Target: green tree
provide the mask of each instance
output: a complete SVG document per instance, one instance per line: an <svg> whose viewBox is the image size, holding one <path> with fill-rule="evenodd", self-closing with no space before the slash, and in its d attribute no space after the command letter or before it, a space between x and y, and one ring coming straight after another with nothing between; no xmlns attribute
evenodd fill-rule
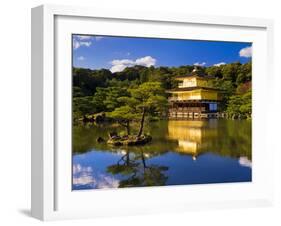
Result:
<svg viewBox="0 0 281 226"><path fill-rule="evenodd" d="M245 117L250 118L251 116L252 110L252 100L251 89L244 94L239 94L231 96L229 100L227 108L227 112L230 116L234 118L237 117Z"/></svg>
<svg viewBox="0 0 281 226"><path fill-rule="evenodd" d="M222 75L222 71L223 65L219 66L213 66L206 68L206 74L210 76L212 76L217 78L221 78L223 77Z"/></svg>
<svg viewBox="0 0 281 226"><path fill-rule="evenodd" d="M241 64L242 63L233 63L229 64L223 65L222 70L222 72L223 80L233 81L231 82L235 83L236 81L237 75L239 71Z"/></svg>
<svg viewBox="0 0 281 226"><path fill-rule="evenodd" d="M242 95L242 100L243 104L241 105L239 111L240 109L240 112L248 118L250 118L252 113L252 94L251 89L246 92L246 93Z"/></svg>
<svg viewBox="0 0 281 226"><path fill-rule="evenodd" d="M109 70L105 69L95 70L80 68L73 68L73 86L75 87L79 87L80 91L83 95L84 96L89 96L94 94L96 90L97 87L106 87L108 83L106 83L108 80L113 78L112 74Z"/></svg>
<svg viewBox="0 0 281 226"><path fill-rule="evenodd" d="M237 115L237 117L241 114L240 107L243 103L241 96L242 95L234 95L230 97L227 108L227 113L232 117L236 117Z"/></svg>
<svg viewBox="0 0 281 226"><path fill-rule="evenodd" d="M106 108L105 110L110 112L111 111L112 111L119 106L120 106L120 103L118 102L118 98L122 96L128 96L128 93L126 88L122 88L122 87L117 86L115 87L108 87L106 90L106 96L103 102Z"/></svg>
<svg viewBox="0 0 281 226"><path fill-rule="evenodd" d="M115 119L120 125L125 127L127 131L127 135L130 135L130 122L131 122L136 119L136 114L134 113L134 109L127 105L128 106L123 106L115 108L114 111L107 113L108 116Z"/></svg>
<svg viewBox="0 0 281 226"><path fill-rule="evenodd" d="M73 97L83 97L84 95L80 87L74 86L73 89Z"/></svg>
<svg viewBox="0 0 281 226"><path fill-rule="evenodd" d="M241 73L241 71L237 76L236 83L237 87L239 84L245 83L247 80L247 75L245 73Z"/></svg>
<svg viewBox="0 0 281 226"><path fill-rule="evenodd" d="M139 138L142 134L146 116L159 116L166 111L167 103L167 99L165 96L165 91L162 87L160 82L147 82L133 88L129 89L129 96L120 96L117 100L120 105L120 107L115 108L113 112L108 113L109 116L115 119L120 123L127 128L128 135L130 131L130 121L139 121L140 123L139 130L137 135Z"/></svg>
<svg viewBox="0 0 281 226"><path fill-rule="evenodd" d="M92 102L94 106L95 110L95 113L97 113L101 112L106 111L106 104L104 102L105 98L106 100L107 93L107 89L105 88L98 87L93 97Z"/></svg>
<svg viewBox="0 0 281 226"><path fill-rule="evenodd" d="M142 84L136 88L134 89L130 89L129 91L131 95L131 99L128 99L128 103L135 109L136 113L141 115L139 131L137 137L141 136L143 132L143 129L146 115L152 114L159 113L163 112L167 105L167 98L165 97L165 93L163 88L161 87L161 83L157 82L148 82Z"/></svg>
<svg viewBox="0 0 281 226"><path fill-rule="evenodd" d="M84 97L74 97L73 100L73 116L74 120L78 119L82 116L86 116L88 114L94 113L95 109L96 106L93 104L92 99L93 99L92 96L88 96Z"/></svg>

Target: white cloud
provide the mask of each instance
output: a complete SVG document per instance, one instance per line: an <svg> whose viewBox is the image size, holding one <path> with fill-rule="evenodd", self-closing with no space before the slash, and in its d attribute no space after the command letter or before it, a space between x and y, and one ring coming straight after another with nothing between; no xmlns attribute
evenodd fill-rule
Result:
<svg viewBox="0 0 281 226"><path fill-rule="evenodd" d="M73 47L74 49L78 49L80 47L80 43L76 40L74 38L73 43Z"/></svg>
<svg viewBox="0 0 281 226"><path fill-rule="evenodd" d="M79 164L74 164L73 167L73 173L74 175L80 173L89 173L93 171L91 167L87 166L89 167L83 167Z"/></svg>
<svg viewBox="0 0 281 226"><path fill-rule="evenodd" d="M96 172L93 171L92 167L88 166L82 166L79 164L74 164L73 167L73 185L85 185L89 186L93 188L116 188L119 186L119 182L120 181L115 178L105 174Z"/></svg>
<svg viewBox="0 0 281 226"><path fill-rule="evenodd" d="M98 41L104 38L103 36L95 36L96 41Z"/></svg>
<svg viewBox="0 0 281 226"><path fill-rule="evenodd" d="M135 61L127 59L123 59L121 60L114 60L110 63L113 65L118 65L122 64L129 65L134 65L135 63Z"/></svg>
<svg viewBox="0 0 281 226"><path fill-rule="evenodd" d="M81 41L86 40L94 40L98 41L104 38L103 36L98 36L84 35L76 35L75 38L79 40L83 40Z"/></svg>
<svg viewBox="0 0 281 226"><path fill-rule="evenodd" d="M76 58L78 59L77 60L81 61L85 60L85 57L81 56L80 56Z"/></svg>
<svg viewBox="0 0 281 226"><path fill-rule="evenodd" d="M239 164L246 167L252 168L252 162L246 157L240 157L239 160Z"/></svg>
<svg viewBox="0 0 281 226"><path fill-rule="evenodd" d="M219 67L219 66L227 64L225 62L221 62L219 63L212 65L218 67Z"/></svg>
<svg viewBox="0 0 281 226"><path fill-rule="evenodd" d="M250 46L248 47L246 47L240 50L239 52L239 56L242 57L246 57L247 58L252 57L252 47Z"/></svg>
<svg viewBox="0 0 281 226"><path fill-rule="evenodd" d="M86 35L76 35L75 37L79 40L91 40L92 38L92 36Z"/></svg>
<svg viewBox="0 0 281 226"><path fill-rule="evenodd" d="M112 73L117 72L123 71L126 67L130 67L135 65L135 61L127 59L124 59L120 60L114 60L110 63L113 65L110 70L111 70Z"/></svg>
<svg viewBox="0 0 281 226"><path fill-rule="evenodd" d="M98 36L82 35L75 35L73 39L73 47L75 50L83 46L86 47L88 47L92 45L93 41L98 41L104 38L103 36Z"/></svg>
<svg viewBox="0 0 281 226"><path fill-rule="evenodd" d="M127 65L121 64L119 65L115 65L110 68L110 70L112 73L119 72L123 71L126 67L129 67Z"/></svg>
<svg viewBox="0 0 281 226"><path fill-rule="evenodd" d="M155 65L156 61L156 59L155 59L150 56L146 56L146 57L136 59L136 64L139 65L145 66L148 67Z"/></svg>
<svg viewBox="0 0 281 226"><path fill-rule="evenodd" d="M73 180L73 184L76 185L85 185L94 184L96 182L94 178L92 176L88 175L84 175L79 177L74 177Z"/></svg>
<svg viewBox="0 0 281 226"><path fill-rule="evenodd" d="M117 188L119 185L119 180L118 180L113 177L108 176L104 175L99 175L99 179L97 183L97 188Z"/></svg>
<svg viewBox="0 0 281 226"><path fill-rule="evenodd" d="M92 42L90 41L79 41L75 39L73 41L73 48L76 49L80 48L82 46L88 47L91 46Z"/></svg>
<svg viewBox="0 0 281 226"><path fill-rule="evenodd" d="M124 70L126 67L130 67L135 65L139 65L147 67L154 66L156 63L156 59L150 56L144 56L146 57L139 58L134 61L135 60L125 59L119 60L115 60L111 61L112 66L110 69L110 70L112 73L116 72L120 72Z"/></svg>
<svg viewBox="0 0 281 226"><path fill-rule="evenodd" d="M203 63L197 62L193 64L196 66L205 66L206 64L206 62L201 62Z"/></svg>

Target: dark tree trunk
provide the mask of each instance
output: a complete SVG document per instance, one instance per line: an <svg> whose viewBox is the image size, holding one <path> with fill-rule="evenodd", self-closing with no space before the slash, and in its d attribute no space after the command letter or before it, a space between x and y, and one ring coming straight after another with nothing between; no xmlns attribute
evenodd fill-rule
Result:
<svg viewBox="0 0 281 226"><path fill-rule="evenodd" d="M130 121L124 121L126 122L122 121L117 122L122 126L125 127L126 131L127 131L127 135L130 135Z"/></svg>
<svg viewBox="0 0 281 226"><path fill-rule="evenodd" d="M126 156L126 163L128 167L130 164L130 155L129 151L127 151Z"/></svg>
<svg viewBox="0 0 281 226"><path fill-rule="evenodd" d="M136 137L140 137L142 135L144 123L145 115L146 112L144 107L143 109L142 116L140 124L139 133L138 131L138 136Z"/></svg>
<svg viewBox="0 0 281 226"><path fill-rule="evenodd" d="M143 152L141 154L142 164L143 162L143 167L146 168L146 164L145 159Z"/></svg>
<svg viewBox="0 0 281 226"><path fill-rule="evenodd" d="M127 134L129 137L130 133L130 124L129 120L126 124Z"/></svg>
<svg viewBox="0 0 281 226"><path fill-rule="evenodd" d="M145 174L146 168L147 168L144 155L142 151L141 156L141 157L143 165L143 174Z"/></svg>

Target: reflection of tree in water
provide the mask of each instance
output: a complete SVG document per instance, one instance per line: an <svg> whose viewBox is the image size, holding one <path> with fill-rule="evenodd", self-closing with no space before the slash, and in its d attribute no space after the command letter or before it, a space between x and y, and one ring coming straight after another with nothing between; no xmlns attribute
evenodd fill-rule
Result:
<svg viewBox="0 0 281 226"><path fill-rule="evenodd" d="M138 153L131 153L127 150L125 154L118 160L117 164L113 165L107 167L107 172L115 175L119 174L127 178L122 180L119 183L119 187L123 187L146 186L156 186L165 185L166 181L169 178L163 173L169 169L165 166L161 166L153 164L147 164L146 157L143 151L141 151Z"/></svg>

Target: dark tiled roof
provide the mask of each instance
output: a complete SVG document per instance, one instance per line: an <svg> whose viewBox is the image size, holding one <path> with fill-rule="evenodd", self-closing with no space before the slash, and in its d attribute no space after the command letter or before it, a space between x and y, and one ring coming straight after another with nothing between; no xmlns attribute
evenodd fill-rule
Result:
<svg viewBox="0 0 281 226"><path fill-rule="evenodd" d="M177 76L174 78L184 78L193 77L197 77L205 79L211 79L216 77L212 76L211 76L203 74L198 74L197 72L195 73L191 73L187 75L183 76Z"/></svg>
<svg viewBox="0 0 281 226"><path fill-rule="evenodd" d="M176 88L171 90L167 90L167 92L180 91L190 91L198 89L208 90L217 91L222 91L222 90L215 88L207 87L203 87L195 86L197 87L192 87Z"/></svg>
<svg viewBox="0 0 281 226"><path fill-rule="evenodd" d="M190 74L182 76L177 76L174 78L181 78L194 77L192 76L203 78L207 78L205 79L211 78L215 78L212 76L210 76L203 73L202 71L195 68Z"/></svg>

